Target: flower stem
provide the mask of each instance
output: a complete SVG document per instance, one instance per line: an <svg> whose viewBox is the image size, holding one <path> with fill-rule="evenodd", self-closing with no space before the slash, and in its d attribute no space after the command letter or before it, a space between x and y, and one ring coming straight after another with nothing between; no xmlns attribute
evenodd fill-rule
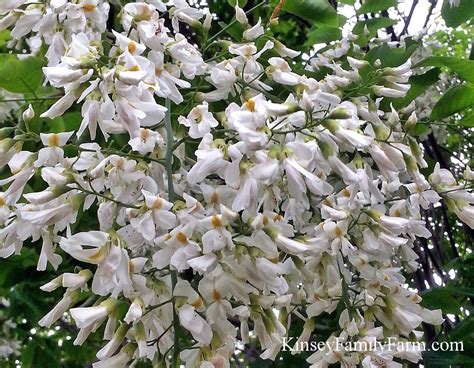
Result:
<svg viewBox="0 0 474 368"><path fill-rule="evenodd" d="M167 109L165 117L166 138L167 140L165 163L167 177L169 200L171 202L175 201L175 196L173 180L173 170L172 168L173 160L174 138L171 119L171 101L167 98L164 105ZM180 367L179 358L179 336L180 326L175 304L173 304L173 317L174 339L173 354L172 367ZM171 291L172 295L177 282L177 273L174 269L170 271L172 286Z"/></svg>

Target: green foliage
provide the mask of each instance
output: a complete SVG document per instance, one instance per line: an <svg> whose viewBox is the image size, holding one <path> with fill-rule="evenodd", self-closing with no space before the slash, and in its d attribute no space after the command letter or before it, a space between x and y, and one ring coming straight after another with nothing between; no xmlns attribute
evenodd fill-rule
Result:
<svg viewBox="0 0 474 368"><path fill-rule="evenodd" d="M443 287L441 288L435 288L427 290L426 292L422 294L422 305L429 308L434 309L441 309L444 313L457 314L459 313L461 305L460 303L454 295L456 291L453 287Z"/></svg>
<svg viewBox="0 0 474 368"><path fill-rule="evenodd" d="M357 10L357 14L376 13L389 8L396 6L398 2L397 0L367 0L362 2L362 6Z"/></svg>
<svg viewBox="0 0 474 368"><path fill-rule="evenodd" d="M1 48L5 47L7 43L10 38L10 31L8 30L2 30L4 31L0 31L0 48Z"/></svg>
<svg viewBox="0 0 474 368"><path fill-rule="evenodd" d="M379 29L386 28L395 25L398 21L386 17L380 17L378 18L374 18L359 22L355 25L353 29L353 33L360 35L364 34L365 27L367 27L367 32L368 30L369 37L374 37Z"/></svg>
<svg viewBox="0 0 474 368"><path fill-rule="evenodd" d="M328 26L337 27L339 23L336 10L329 4L327 0L287 0L284 4L283 9L288 12L308 21L312 23L324 24Z"/></svg>
<svg viewBox="0 0 474 368"><path fill-rule="evenodd" d="M32 94L34 95L36 91L40 86L43 80L42 67L45 66L45 60L40 58L30 57L24 60L18 60L17 55L4 54L0 54L0 87L14 93Z"/></svg>
<svg viewBox="0 0 474 368"><path fill-rule="evenodd" d="M243 8L247 4L247 0L228 0L229 6L230 4L233 8L238 2L239 7Z"/></svg>
<svg viewBox="0 0 474 368"><path fill-rule="evenodd" d="M457 85L449 89L444 95L437 103L434 107L431 114L431 120L439 120L452 115L474 105L474 86L472 85L462 84L464 85Z"/></svg>
<svg viewBox="0 0 474 368"><path fill-rule="evenodd" d="M370 50L367 54L366 59L373 64L376 60L380 60L383 67L396 67L406 62L419 46L419 43L410 39L406 39L406 48L395 48L391 47L386 44L376 47Z"/></svg>
<svg viewBox="0 0 474 368"><path fill-rule="evenodd" d="M474 111L470 111L472 112L466 114L459 122L460 125L469 128L473 128L474 126Z"/></svg>
<svg viewBox="0 0 474 368"><path fill-rule="evenodd" d="M467 21L471 20L474 16L474 5L472 0L460 0L460 4L456 7L450 5L449 0L444 0L441 12L442 16L445 21L447 26L452 27L456 27Z"/></svg>
<svg viewBox="0 0 474 368"><path fill-rule="evenodd" d="M474 25L471 24L453 29L448 32L439 30L427 38L429 39L427 40L436 42L436 50L435 52L436 56L446 56L458 58L466 58L469 54L469 49L471 49L471 56L474 50L472 47L472 36L474 33ZM473 60L472 56L468 58Z"/></svg>
<svg viewBox="0 0 474 368"><path fill-rule="evenodd" d="M308 38L307 43L309 45L321 43L328 43L332 41L338 40L342 37L342 33L340 28L332 27L321 25L322 26L317 26L310 30L308 34Z"/></svg>
<svg viewBox="0 0 474 368"><path fill-rule="evenodd" d="M463 59L459 58L447 57L429 57L416 65L415 67L429 66L444 67L448 68L452 71L456 73L460 78L466 81L474 82L474 60Z"/></svg>

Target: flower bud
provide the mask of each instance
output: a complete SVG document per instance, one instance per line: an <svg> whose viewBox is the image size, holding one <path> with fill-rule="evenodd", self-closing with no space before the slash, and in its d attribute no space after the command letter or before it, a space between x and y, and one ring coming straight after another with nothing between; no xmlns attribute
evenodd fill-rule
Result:
<svg viewBox="0 0 474 368"><path fill-rule="evenodd" d="M235 6L236 18L236 19L241 25L246 26L248 25L248 19L245 13L242 8L240 8L238 4Z"/></svg>
<svg viewBox="0 0 474 368"><path fill-rule="evenodd" d="M344 107L337 107L330 112L328 116L329 119L348 119L352 116L351 115Z"/></svg>
<svg viewBox="0 0 474 368"><path fill-rule="evenodd" d="M212 16L210 12L208 11L207 10L203 24L203 28L207 31L211 28L212 18Z"/></svg>
<svg viewBox="0 0 474 368"><path fill-rule="evenodd" d="M29 104L29 107L23 112L22 117L24 122L27 122L33 119L35 115L35 114L34 110L31 104Z"/></svg>
<svg viewBox="0 0 474 368"><path fill-rule="evenodd" d="M404 126L406 132L412 132L415 130L417 122L417 117L415 112L413 112L407 120Z"/></svg>

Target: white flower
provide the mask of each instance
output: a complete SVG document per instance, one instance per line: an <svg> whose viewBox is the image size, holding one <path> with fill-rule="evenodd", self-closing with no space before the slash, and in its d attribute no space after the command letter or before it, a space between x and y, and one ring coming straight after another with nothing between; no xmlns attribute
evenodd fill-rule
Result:
<svg viewBox="0 0 474 368"><path fill-rule="evenodd" d="M142 317L143 311L139 301L135 302L135 300L130 306L124 318L124 321L129 324L137 321Z"/></svg>
<svg viewBox="0 0 474 368"><path fill-rule="evenodd" d="M63 315L69 308L73 304L78 300L79 296L79 292L66 292L63 297L57 305L38 322L39 325L45 327L51 327L56 321L60 319Z"/></svg>
<svg viewBox="0 0 474 368"><path fill-rule="evenodd" d="M111 357L115 353L122 343L129 328L128 324L122 324L115 332L112 338L103 348L98 351L96 355L98 359L103 360Z"/></svg>
<svg viewBox="0 0 474 368"><path fill-rule="evenodd" d="M140 135L130 140L129 143L133 150L138 152L143 155L153 152L153 151L157 145L163 145L164 143L163 137L157 132L144 128L140 128Z"/></svg>
<svg viewBox="0 0 474 368"><path fill-rule="evenodd" d="M208 111L208 103L204 102L202 105L198 105L192 109L185 119L182 115L178 119L179 123L189 128L189 136L192 138L201 138L210 132L212 128L216 127L218 124L217 120L214 117L211 112Z"/></svg>
<svg viewBox="0 0 474 368"><path fill-rule="evenodd" d="M92 325L101 324L113 310L117 307L118 303L117 300L109 299L99 305L91 307L73 308L70 311L72 317L76 323L78 328L85 328Z"/></svg>
<svg viewBox="0 0 474 368"><path fill-rule="evenodd" d="M257 24L243 32L243 38L250 41L255 39L259 37L265 33L264 29L262 25L261 26L262 21L260 17L257 23Z"/></svg>
<svg viewBox="0 0 474 368"><path fill-rule="evenodd" d="M53 166L61 162L64 158L64 152L62 148L67 142L74 133L75 132L67 132L63 133L52 133L48 134L42 133L40 135L42 143L47 147L42 149L38 153L38 158L34 163L36 167L45 166Z"/></svg>
<svg viewBox="0 0 474 368"><path fill-rule="evenodd" d="M130 220L131 225L139 231L145 239L152 241L156 236L156 229L169 229L173 227L177 218L170 210L173 206L173 204L158 196L144 190L142 192L145 199L145 203L148 209L142 216L136 217Z"/></svg>
<svg viewBox="0 0 474 368"><path fill-rule="evenodd" d="M190 332L195 340L207 346L211 341L212 337L212 331L208 323L200 316L195 312L195 308L190 305L185 305L180 308L178 312L181 325Z"/></svg>
<svg viewBox="0 0 474 368"><path fill-rule="evenodd" d="M76 234L60 240L60 247L75 258L83 262L99 264L105 256L107 251L105 246L108 240L108 236L106 233L97 231L90 231Z"/></svg>

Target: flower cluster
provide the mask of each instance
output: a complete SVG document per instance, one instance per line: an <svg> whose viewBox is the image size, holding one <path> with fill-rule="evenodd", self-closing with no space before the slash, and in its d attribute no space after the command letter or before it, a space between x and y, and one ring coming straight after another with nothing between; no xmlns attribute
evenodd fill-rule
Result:
<svg viewBox="0 0 474 368"><path fill-rule="evenodd" d="M378 108L381 99L405 97L411 72L411 60L393 68L366 61L354 35L312 58L304 70L291 60L300 55L266 34L262 19L250 26L246 13L236 6L236 20L243 29L241 43L208 38L212 15L189 6L185 0L126 3L119 13L120 31L106 29L109 5L101 0L27 2L14 0L2 2L0 28L12 27L12 48L26 40L33 51L47 45L45 80L65 94L41 116L55 119L80 102L82 119L79 130L59 133L42 133L35 138L41 149L34 151L23 150L23 142L6 132L0 143L0 164L12 173L0 182L0 257L19 253L25 241L42 241L38 269L58 268L65 256L80 262L73 273L63 273L41 288L47 292L62 288L65 295L38 324L49 327L69 311L79 330L74 344L81 344L102 326L105 341L94 367L124 367L132 361L145 358L164 365L179 358L187 367L228 367L238 345L257 339L264 359L276 359L293 321L302 318L305 322L298 343L308 340L320 315L338 313L340 325L329 340L381 342L390 336L405 342L421 338L420 323L440 324L442 312L423 309L420 296L407 286L401 271L417 270L415 239L431 237L419 212L443 200L469 227L474 227L474 195L438 165L427 179L420 170L427 168L421 147L411 133L418 120L415 113L406 116L393 109L387 113ZM335 363L350 367L401 366L394 358L418 362L418 352L316 352L308 359L312 367L326 367ZM190 26L205 36L200 48L180 31ZM77 230L82 216L94 216L96 228ZM45 184L35 192L26 186L33 178ZM126 136L127 146L113 146L116 137ZM188 336L191 346L179 346L181 336ZM220 49L212 59L204 60L210 49ZM315 77L323 67L330 71L322 78ZM470 171L465 181L474 179Z"/></svg>

